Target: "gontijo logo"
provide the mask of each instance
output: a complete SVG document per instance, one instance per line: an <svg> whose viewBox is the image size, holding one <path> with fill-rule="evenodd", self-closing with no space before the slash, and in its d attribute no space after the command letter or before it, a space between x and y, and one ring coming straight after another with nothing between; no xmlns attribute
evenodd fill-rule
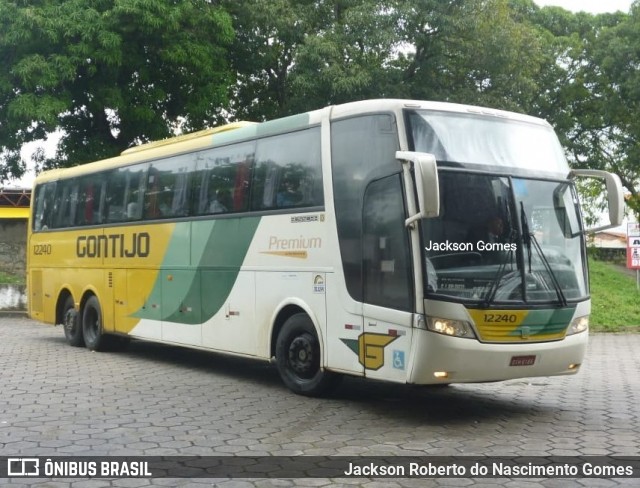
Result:
<svg viewBox="0 0 640 488"><path fill-rule="evenodd" d="M127 237L123 234L93 235L79 236L76 241L76 256L82 258L110 257L115 258L147 257L150 252L150 234L146 232L134 233Z"/></svg>
<svg viewBox="0 0 640 488"><path fill-rule="evenodd" d="M384 366L384 348L399 337L396 335L373 333L361 333L357 340L342 338L340 340L355 353L358 355L359 363L367 369L377 370Z"/></svg>

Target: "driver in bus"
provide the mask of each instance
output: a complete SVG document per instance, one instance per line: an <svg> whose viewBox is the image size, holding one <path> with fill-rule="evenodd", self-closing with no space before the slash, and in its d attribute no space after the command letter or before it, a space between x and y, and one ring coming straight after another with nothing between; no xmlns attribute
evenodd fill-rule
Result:
<svg viewBox="0 0 640 488"><path fill-rule="evenodd" d="M504 221L500 215L496 214L492 214L485 222L483 226L475 229L470 233L469 242L472 242L476 246L478 242L491 243L500 243L505 242Z"/></svg>

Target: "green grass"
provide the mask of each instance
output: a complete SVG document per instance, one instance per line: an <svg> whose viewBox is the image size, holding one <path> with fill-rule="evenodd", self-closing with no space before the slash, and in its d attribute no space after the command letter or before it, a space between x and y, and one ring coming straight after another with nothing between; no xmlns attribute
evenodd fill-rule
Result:
<svg viewBox="0 0 640 488"><path fill-rule="evenodd" d="M640 292L636 287L635 277L628 274L619 266L590 258L589 263L592 306L590 321L591 330L612 332L634 330L640 332ZM25 279L23 275L15 275L0 271L0 284L25 284Z"/></svg>
<svg viewBox="0 0 640 488"><path fill-rule="evenodd" d="M635 330L640 332L640 292L636 287L635 277L625 273L622 267L600 261L589 259L592 306L590 321L591 330L613 332L627 330Z"/></svg>
<svg viewBox="0 0 640 488"><path fill-rule="evenodd" d="M25 277L21 275L17 275L8 273L0 270L0 284L25 284Z"/></svg>

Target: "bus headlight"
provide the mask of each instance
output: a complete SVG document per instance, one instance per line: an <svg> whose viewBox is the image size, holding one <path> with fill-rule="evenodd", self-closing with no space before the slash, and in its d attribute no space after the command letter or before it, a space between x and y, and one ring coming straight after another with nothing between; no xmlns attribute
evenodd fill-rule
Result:
<svg viewBox="0 0 640 488"><path fill-rule="evenodd" d="M589 322L589 315L578 317L572 321L567 330L567 335L572 335L578 333L584 332L584 331L588 330Z"/></svg>
<svg viewBox="0 0 640 488"><path fill-rule="evenodd" d="M434 332L446 335L464 338L476 338L475 334L469 322L465 321L432 317L427 316L426 319L427 329Z"/></svg>

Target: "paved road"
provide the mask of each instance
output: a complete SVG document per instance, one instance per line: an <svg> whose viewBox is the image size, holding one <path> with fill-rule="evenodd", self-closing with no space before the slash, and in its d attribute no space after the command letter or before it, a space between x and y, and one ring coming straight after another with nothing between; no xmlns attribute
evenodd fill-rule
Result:
<svg viewBox="0 0 640 488"><path fill-rule="evenodd" d="M347 379L331 398L319 400L293 395L282 385L274 368L267 364L143 342L133 342L125 352L97 353L65 345L62 330L21 318L0 318L0 456L124 455L307 455L388 456L481 455L485 456L594 455L640 455L640 335L593 335L587 362L578 376L435 388L413 388ZM468 486L548 487L640 485L640 479L523 480L421 479L357 479L237 480L186 479L0 480L0 485L58 487L219 486L223 487L354 486L377 487Z"/></svg>

